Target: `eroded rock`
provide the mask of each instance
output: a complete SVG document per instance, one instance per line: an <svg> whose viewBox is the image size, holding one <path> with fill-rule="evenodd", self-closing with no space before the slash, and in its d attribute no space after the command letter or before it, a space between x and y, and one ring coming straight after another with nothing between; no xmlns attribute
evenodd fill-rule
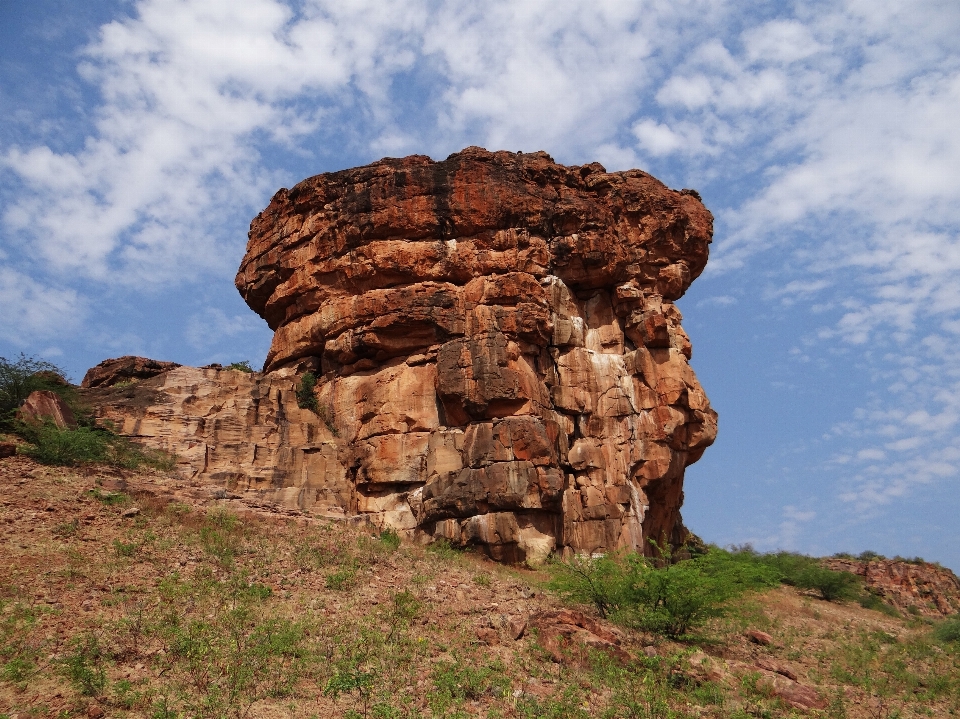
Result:
<svg viewBox="0 0 960 719"><path fill-rule="evenodd" d="M124 356L117 358L105 360L87 371L81 383L81 387L86 388L104 387L152 378L162 373L180 366L178 363L159 361L136 356Z"/></svg>
<svg viewBox="0 0 960 719"><path fill-rule="evenodd" d="M706 266L713 219L692 191L675 192L640 170L608 174L599 164L566 168L543 153L517 154L470 148L439 163L417 155L314 177L279 192L251 224L248 247L235 282L241 295L275 332L262 375L228 378L235 373L179 368L140 382L157 393L155 405L102 410L147 444L189 443L181 465L191 475L219 478L226 484L262 487L309 507L311 495L297 488L322 485L331 504L404 532L479 546L501 561L540 561L553 551L597 552L623 548L651 551L647 538L679 545L687 536L680 517L684 468L698 459L716 435L716 416L688 362L692 350L674 303ZM316 395L321 419L295 407L292 391L297 378L308 369L317 373Z"/></svg>
<svg viewBox="0 0 960 719"><path fill-rule="evenodd" d="M64 400L57 393L47 390L34 390L18 409L16 415L19 420L29 423L38 423L49 421L61 429L76 428L77 423L73 412Z"/></svg>
<svg viewBox="0 0 960 719"><path fill-rule="evenodd" d="M827 560L824 565L831 569L851 572L862 577L867 588L901 611L913 612L925 616L938 617L960 613L960 580L950 569L926 562L911 562L893 559L874 559L869 561L835 558Z"/></svg>

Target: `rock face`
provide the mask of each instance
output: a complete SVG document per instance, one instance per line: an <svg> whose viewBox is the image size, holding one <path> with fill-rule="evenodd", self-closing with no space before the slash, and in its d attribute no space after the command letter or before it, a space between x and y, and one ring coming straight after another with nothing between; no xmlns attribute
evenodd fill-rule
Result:
<svg viewBox="0 0 960 719"><path fill-rule="evenodd" d="M178 473L196 485L208 485L212 492L232 491L253 494L257 500L341 517L353 510L353 487L339 458L339 448L330 430L315 413L298 408L293 373L279 372L264 376L256 373L179 366L154 377L125 386L81 390L84 401L93 406L98 419L110 421L118 431L150 447L176 454Z"/></svg>
<svg viewBox="0 0 960 719"><path fill-rule="evenodd" d="M280 192L254 221L236 284L243 298L276 331L256 393L260 402L276 390L276 413L288 401L294 375L310 369L318 374L317 399L330 424L328 457L347 511L366 513L383 525L484 547L493 557L509 561L535 560L560 547L589 553L625 547L650 551L646 539L680 543L686 536L680 517L684 468L698 459L716 435L716 417L688 362L692 350L675 303L706 265L713 220L694 191L673 191L641 170L608 174L598 163L575 168L558 165L545 153L516 154L469 148L439 163L419 155L313 177ZM316 421L317 434L299 447L290 436L266 450L246 431L247 452L314 451L325 424ZM175 370L166 374L161 392L182 392L187 380ZM251 396L235 407L239 425L260 412Z"/></svg>
<svg viewBox="0 0 960 719"><path fill-rule="evenodd" d="M61 429L75 428L77 423L73 412L63 399L53 391L45 390L36 390L31 393L17 411L17 419L29 423L40 423L46 421L50 421Z"/></svg>
<svg viewBox="0 0 960 719"><path fill-rule="evenodd" d="M869 561L836 558L825 561L827 568L859 574L868 588L902 611L910 612L925 616L938 617L960 613L960 579L949 569L933 564L884 559L876 559Z"/></svg>
<svg viewBox="0 0 960 719"><path fill-rule="evenodd" d="M159 361L135 356L125 356L118 358L105 360L87 371L81 383L81 388L90 388L110 386L123 382L137 381L154 377L162 373L180 366L176 363Z"/></svg>

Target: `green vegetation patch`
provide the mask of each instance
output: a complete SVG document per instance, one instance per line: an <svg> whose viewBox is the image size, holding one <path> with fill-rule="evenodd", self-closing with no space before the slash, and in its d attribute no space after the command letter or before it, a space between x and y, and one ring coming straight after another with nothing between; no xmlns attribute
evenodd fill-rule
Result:
<svg viewBox="0 0 960 719"><path fill-rule="evenodd" d="M937 625L934 631L934 635L937 640L941 642L952 643L960 645L960 617L954 616L954 617L946 619Z"/></svg>
<svg viewBox="0 0 960 719"><path fill-rule="evenodd" d="M88 463L106 463L114 466L130 469L146 466L169 472L175 465L175 457L166 453L139 447L126 438L102 427L79 426L75 429L61 428L49 421L37 424L18 422L16 428L19 435L30 444L20 451L43 464L59 466L76 466Z"/></svg>
<svg viewBox="0 0 960 719"><path fill-rule="evenodd" d="M26 356L22 352L15 361L0 356L0 429L13 430L15 423L15 412L33 391L42 390L51 391L61 396L79 419L83 418L86 413L80 411L77 390L65 380L65 372L57 366L44 360Z"/></svg>
<svg viewBox="0 0 960 719"><path fill-rule="evenodd" d="M550 566L552 577L549 587L576 602L593 604L599 614L624 625L679 638L714 617L724 615L729 600L748 591L775 586L779 579L777 571L762 563L744 560L742 556L717 548L711 548L706 554L673 564L665 551L658 561L635 553L613 553L598 557L575 557L567 561L557 561Z"/></svg>

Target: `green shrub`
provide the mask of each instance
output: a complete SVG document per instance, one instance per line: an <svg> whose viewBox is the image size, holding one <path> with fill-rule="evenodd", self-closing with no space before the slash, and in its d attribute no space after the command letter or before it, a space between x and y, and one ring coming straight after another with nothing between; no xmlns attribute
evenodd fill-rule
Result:
<svg viewBox="0 0 960 719"><path fill-rule="evenodd" d="M623 554L613 553L597 558L576 557L566 562L555 562L552 566L551 588L575 601L592 603L600 614L626 625L678 638L713 617L723 615L727 601L747 591L775 585L777 578L776 573L761 563L744 561L740 557L718 548L711 548L706 554L673 564L665 551L658 562L635 553Z"/></svg>
<svg viewBox="0 0 960 719"><path fill-rule="evenodd" d="M449 708L464 701L477 701L487 694L499 697L506 696L510 687L510 681L505 675L503 664L496 663L486 666L475 666L460 662L450 662L440 661L432 672L433 689L428 695L428 703L434 716L444 716Z"/></svg>
<svg viewBox="0 0 960 719"><path fill-rule="evenodd" d="M307 409L318 414L319 406L318 401L314 393L316 382L316 375L312 372L307 371L301 376L298 387L295 391L298 405L301 409Z"/></svg>
<svg viewBox="0 0 960 719"><path fill-rule="evenodd" d="M63 466L76 466L81 464L102 462L129 469L133 469L143 465L169 472L175 465L175 458L169 454L136 446L128 438L115 434L107 428L80 426L75 429L59 428L50 421L41 423L17 423L17 431L30 445L20 451L43 464Z"/></svg>
<svg viewBox="0 0 960 719"><path fill-rule="evenodd" d="M86 427L79 427L75 429L61 429L50 421L35 425L22 425L21 433L31 445L20 451L43 464L53 465L74 466L84 463L105 462L109 459L111 452L109 436L99 430Z"/></svg>
<svg viewBox="0 0 960 719"><path fill-rule="evenodd" d="M38 390L49 390L61 395L71 405L76 404L76 391L64 379L65 373L57 366L47 361L29 357L21 353L18 360L12 361L0 356L0 426L12 429L16 411L32 392Z"/></svg>
<svg viewBox="0 0 960 719"><path fill-rule="evenodd" d="M822 567L819 560L805 555L785 551L769 554L758 554L748 550L741 550L737 553L744 559L768 566L777 572L781 582L802 589L815 590L825 600L829 601L858 599L861 592L862 581L858 576L848 572L831 570Z"/></svg>
<svg viewBox="0 0 960 719"><path fill-rule="evenodd" d="M448 561L455 560L461 556L464 550L454 545L447 538L441 538L427 545L426 550L440 558Z"/></svg>
<svg viewBox="0 0 960 719"><path fill-rule="evenodd" d="M379 540L385 547L391 551L395 551L400 548L401 540L399 535L393 528L387 528L380 533Z"/></svg>
<svg viewBox="0 0 960 719"><path fill-rule="evenodd" d="M106 674L104 665L105 653L101 647L97 636L92 633L81 637L76 637L71 643L71 650L61 661L62 673L82 695L95 697L101 695L107 684Z"/></svg>
<svg viewBox="0 0 960 719"><path fill-rule="evenodd" d="M18 603L10 603L0 600L0 679L12 682L21 682L33 675L41 655L42 644L38 642L34 631L40 623L43 611L34 606Z"/></svg>
<svg viewBox="0 0 960 719"><path fill-rule="evenodd" d="M934 635L937 640L943 642L953 642L960 643L960 617L952 617L941 622L934 630Z"/></svg>
<svg viewBox="0 0 960 719"><path fill-rule="evenodd" d="M289 696L305 670L310 650L306 625L275 615L269 604L272 593L264 585L248 584L246 578L235 574L223 582L209 577L185 580L175 573L161 580L159 588L160 602L143 624L144 630L153 641L158 641L164 651L156 656L155 661L165 681L161 698L154 705L152 716L243 717L254 702L264 698Z"/></svg>
<svg viewBox="0 0 960 719"><path fill-rule="evenodd" d="M231 370L240 371L246 373L253 373L254 371L250 364L247 360L232 363L226 367L227 370Z"/></svg>
<svg viewBox="0 0 960 719"><path fill-rule="evenodd" d="M234 515L225 511L214 511L207 515L199 533L200 542L205 551L215 559L222 566L228 569L232 567L236 554L240 551L241 539L241 530L239 519Z"/></svg>
<svg viewBox="0 0 960 719"><path fill-rule="evenodd" d="M33 674L35 670L35 663L30 659L22 657L15 657L0 666L0 679L11 682L21 682L25 680Z"/></svg>
<svg viewBox="0 0 960 719"><path fill-rule="evenodd" d="M549 584L549 588L575 602L593 605L602 618L606 618L620 607L624 600L625 585L629 582L630 563L633 555L621 556L613 553L596 557L576 555L565 561L557 560L548 565L548 570L552 576Z"/></svg>
<svg viewBox="0 0 960 719"><path fill-rule="evenodd" d="M900 617L900 612L894 607L887 603L879 596L869 591L864 591L857 600L861 607L872 610L881 612L892 617Z"/></svg>
<svg viewBox="0 0 960 719"><path fill-rule="evenodd" d="M118 540L114 540L113 543L115 553L117 557L124 557L128 558L135 555L137 548L137 543L126 543Z"/></svg>
<svg viewBox="0 0 960 719"><path fill-rule="evenodd" d="M95 488L88 491L92 498L106 505L111 506L123 504L129 501L129 496L121 492L103 492L96 488Z"/></svg>
<svg viewBox="0 0 960 719"><path fill-rule="evenodd" d="M333 590L340 591L352 588L356 583L357 575L357 571L355 567L350 566L338 570L327 575L325 581L326 587Z"/></svg>

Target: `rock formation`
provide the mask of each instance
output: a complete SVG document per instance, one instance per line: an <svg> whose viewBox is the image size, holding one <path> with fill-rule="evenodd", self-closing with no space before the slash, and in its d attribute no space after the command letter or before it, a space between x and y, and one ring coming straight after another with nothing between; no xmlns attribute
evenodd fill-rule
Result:
<svg viewBox="0 0 960 719"><path fill-rule="evenodd" d="M440 162L415 156L317 176L280 191L252 223L247 250L235 282L241 295L276 333L262 374L178 368L95 400L101 413L147 443L177 450L184 471L196 480L270 493L315 511L339 508L407 533L481 546L494 558L510 561L537 560L554 550L593 552L625 547L651 551L647 539L678 544L687 536L679 515L684 471L716 437L716 417L688 362L692 350L674 303L706 266L713 220L694 191L673 191L641 170L608 173L598 164L566 168L543 153L517 154L469 148ZM317 374L318 415L298 407L293 389L307 370Z"/></svg>
<svg viewBox="0 0 960 719"><path fill-rule="evenodd" d="M242 371L179 366L148 379L132 383L81 390L82 399L95 408L97 419L110 422L118 431L150 447L176 454L179 475L197 485L207 485L213 494L222 494L225 490L253 494L256 500L343 518L352 508L353 487L338 457L341 449L327 426L315 413L298 407L295 391L296 380L289 371L264 375Z"/></svg>
<svg viewBox="0 0 960 719"><path fill-rule="evenodd" d="M901 611L913 613L923 616L939 617L960 613L960 579L949 569L927 562L879 558L866 561L852 559L834 558L825 561L825 566L834 570L851 572L862 577L867 588Z"/></svg>
<svg viewBox="0 0 960 719"><path fill-rule="evenodd" d="M134 356L123 356L123 357L105 360L87 371L81 383L81 387L90 388L112 386L122 382L130 382L150 378L180 366L178 363L160 361Z"/></svg>
<svg viewBox="0 0 960 719"><path fill-rule="evenodd" d="M29 423L41 423L48 420L61 429L76 428L77 424L74 413L60 395L52 391L46 390L34 390L18 409L16 415L18 420Z"/></svg>

